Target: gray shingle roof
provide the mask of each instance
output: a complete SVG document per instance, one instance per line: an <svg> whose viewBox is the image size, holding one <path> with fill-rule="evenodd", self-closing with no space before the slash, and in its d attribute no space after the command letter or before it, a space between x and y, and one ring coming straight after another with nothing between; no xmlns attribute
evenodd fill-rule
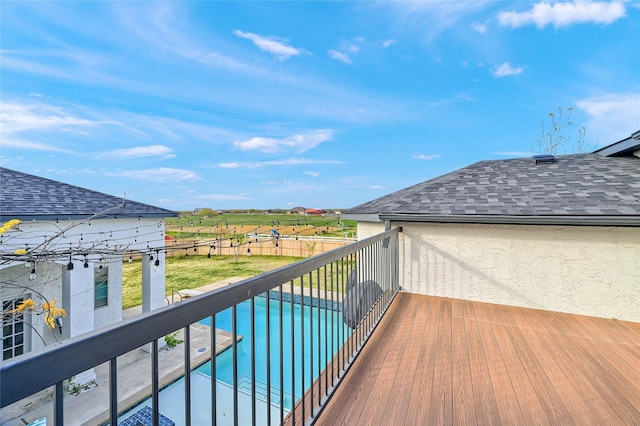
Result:
<svg viewBox="0 0 640 426"><path fill-rule="evenodd" d="M535 164L531 158L483 161L354 207L344 213L352 215L360 214L445 216L449 215L472 216L478 215L487 216L634 216L640 220L640 159L635 157L605 157L595 154L577 154L556 157L556 162L548 164Z"/></svg>
<svg viewBox="0 0 640 426"><path fill-rule="evenodd" d="M4 220L16 218L21 220L74 219L86 218L110 209L103 217L168 217L179 216L176 212L142 203L128 200L123 203L122 198L32 175L0 167L0 218Z"/></svg>

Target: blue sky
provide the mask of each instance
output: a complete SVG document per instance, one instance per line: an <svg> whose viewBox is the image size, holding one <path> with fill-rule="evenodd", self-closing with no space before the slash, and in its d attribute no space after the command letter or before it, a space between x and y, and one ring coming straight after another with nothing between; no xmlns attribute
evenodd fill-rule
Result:
<svg viewBox="0 0 640 426"><path fill-rule="evenodd" d="M347 208L481 160L530 156L541 127L559 107L572 108L573 126L565 132L576 142L578 128L584 125L589 146L608 145L640 129L640 2L436 2L190 1L154 2L39 2L5 1L1 2L1 160L2 166L172 209L213 208Z"/></svg>

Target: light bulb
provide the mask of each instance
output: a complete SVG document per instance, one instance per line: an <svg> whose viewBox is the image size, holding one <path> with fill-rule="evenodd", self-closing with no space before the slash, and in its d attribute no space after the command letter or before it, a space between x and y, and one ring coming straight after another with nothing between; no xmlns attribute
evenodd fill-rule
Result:
<svg viewBox="0 0 640 426"><path fill-rule="evenodd" d="M34 280L36 277L36 271L35 266L34 269L33 267L29 276L30 281L31 280Z"/></svg>

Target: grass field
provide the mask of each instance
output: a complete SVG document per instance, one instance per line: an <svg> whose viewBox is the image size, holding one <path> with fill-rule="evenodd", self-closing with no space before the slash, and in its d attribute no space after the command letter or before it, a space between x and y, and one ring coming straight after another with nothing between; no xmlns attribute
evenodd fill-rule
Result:
<svg viewBox="0 0 640 426"><path fill-rule="evenodd" d="M236 262L233 256L214 256L210 258L203 256L180 256L166 258L166 293L169 298L173 290L193 289L232 277L251 277L292 263L302 259L296 257L268 256L260 256L242 257ZM135 261L123 263L123 310L142 304L142 267L140 259Z"/></svg>
<svg viewBox="0 0 640 426"><path fill-rule="evenodd" d="M209 258L205 256L180 256L166 258L166 295L170 298L173 290L193 289L233 277L241 277L246 278L255 276L304 259L298 257L268 256L261 256L241 257L236 261L234 256L213 256ZM135 261L123 263L123 310L142 304L142 267L140 259ZM343 289L345 277L356 265L355 261L339 261L338 263L328 267L324 270L314 272L311 277L307 274L304 278L303 286L308 287L311 280L313 289L319 286L324 289L325 281L333 283L326 288L330 290ZM301 282L299 278L293 281L294 286L299 287ZM338 278L339 273L344 276Z"/></svg>
<svg viewBox="0 0 640 426"><path fill-rule="evenodd" d="M179 217L166 219L166 234L179 239L195 240L216 238L236 240L240 241L246 234L256 233L263 234L276 230L283 235L355 236L356 232L356 221L344 221L338 216L306 216L286 214L242 213L226 213L208 216L186 214ZM166 295L170 297L173 290L193 289L232 277L250 277L302 260L298 257L266 256L243 256L237 259L233 256L191 256L166 257ZM140 259L131 263L125 262L123 266L123 310L142 304L141 287L142 268Z"/></svg>
<svg viewBox="0 0 640 426"><path fill-rule="evenodd" d="M355 236L356 230L356 221L343 220L338 216L306 216L286 214L239 213L227 213L212 216L200 215L182 215L178 218L166 218L166 231L168 235L181 239L214 238L220 235L241 235L251 233L269 233L273 230L277 230L281 235L314 235L343 237L344 236Z"/></svg>

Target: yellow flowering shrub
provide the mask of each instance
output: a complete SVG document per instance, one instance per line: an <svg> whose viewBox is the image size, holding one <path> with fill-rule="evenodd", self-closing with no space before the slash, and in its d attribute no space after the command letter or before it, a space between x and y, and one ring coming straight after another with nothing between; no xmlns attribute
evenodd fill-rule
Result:
<svg viewBox="0 0 640 426"><path fill-rule="evenodd" d="M22 312L26 310L28 311L36 309L35 308L35 302L30 298L23 301L18 305L14 311L14 313L18 312Z"/></svg>
<svg viewBox="0 0 640 426"><path fill-rule="evenodd" d="M18 225L22 222L21 221L17 219L13 219L4 223L0 228L0 234L1 234L7 231L17 229Z"/></svg>
<svg viewBox="0 0 640 426"><path fill-rule="evenodd" d="M8 231L18 229L18 225L22 222L21 221L17 219L13 219L6 222L1 226L0 227L0 235L1 235Z"/></svg>
<svg viewBox="0 0 640 426"><path fill-rule="evenodd" d="M14 314L19 313L30 312L36 314L44 314L44 321L51 329L55 328L55 317L66 317L66 311L62 308L56 307L57 299L53 299L50 301L45 301L38 305L30 298L21 302L16 308L10 312Z"/></svg>

